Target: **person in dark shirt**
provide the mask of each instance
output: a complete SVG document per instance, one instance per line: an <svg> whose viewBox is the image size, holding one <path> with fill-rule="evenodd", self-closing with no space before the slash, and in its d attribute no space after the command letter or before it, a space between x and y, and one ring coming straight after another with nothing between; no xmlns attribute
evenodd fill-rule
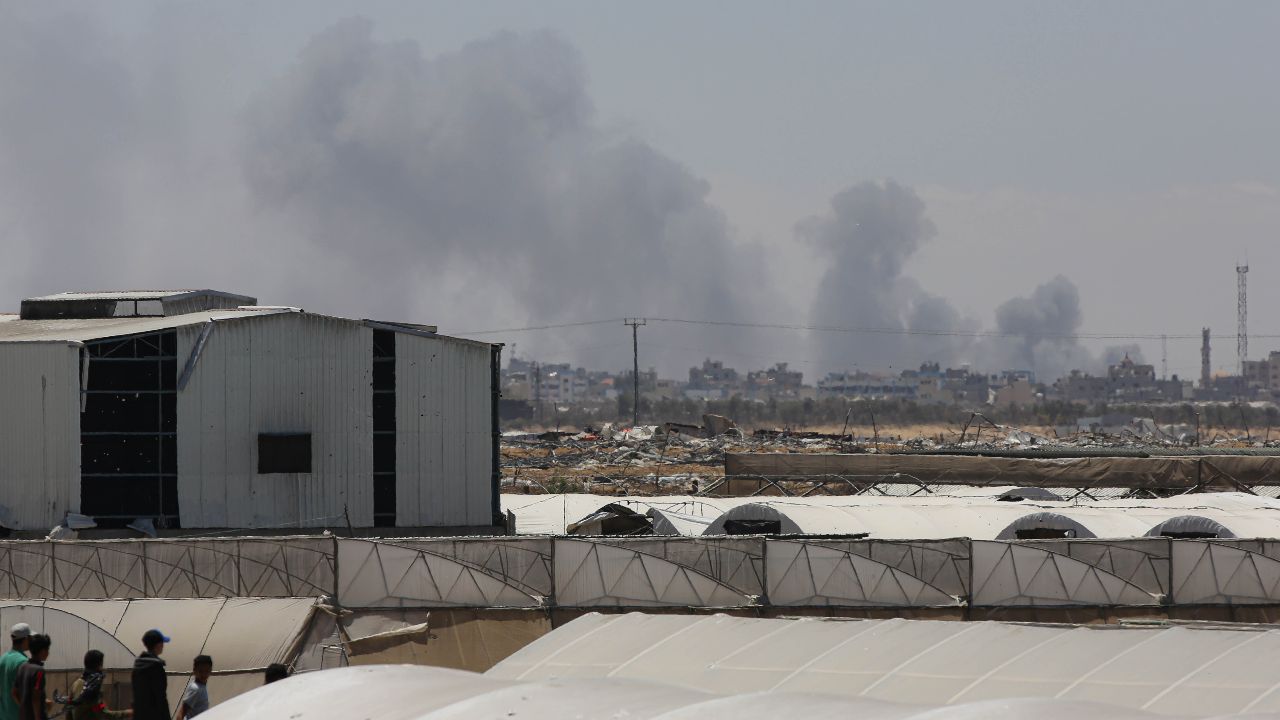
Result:
<svg viewBox="0 0 1280 720"><path fill-rule="evenodd" d="M171 717L170 708L167 698L167 678L165 670L165 663L160 657L166 644L171 640L157 629L147 630L142 639L145 651L137 657L131 674L133 698L133 715L136 720L167 720Z"/></svg>
<svg viewBox="0 0 1280 720"><path fill-rule="evenodd" d="M84 671L81 677L74 682L69 698L66 702L68 715L73 720L119 720L132 717L132 710L119 711L108 709L104 701L102 687L106 679L103 670L104 655L100 650L92 649L84 655Z"/></svg>
<svg viewBox="0 0 1280 720"><path fill-rule="evenodd" d="M30 660L19 668L12 691L19 710L19 720L47 720L51 703L46 696L46 681L44 667L44 662L48 657L51 645L49 635L37 634L30 637L29 645Z"/></svg>

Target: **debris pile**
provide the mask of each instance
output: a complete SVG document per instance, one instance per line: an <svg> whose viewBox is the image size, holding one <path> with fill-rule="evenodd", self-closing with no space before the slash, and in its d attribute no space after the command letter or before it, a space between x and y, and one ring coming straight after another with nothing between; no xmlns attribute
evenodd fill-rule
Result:
<svg viewBox="0 0 1280 720"><path fill-rule="evenodd" d="M1194 427L1162 426L1137 417L1126 423L1055 428L1023 428L995 423L977 412L961 427L924 429L914 434L894 434L875 427L871 435L843 432L794 431L786 429L758 429L748 434L724 416L704 415L702 425L675 423L621 427L610 423L577 431L509 432L502 436L502 491L509 493L585 493L620 496L695 494L723 480L725 453L886 453L995 454L1026 452L1111 452L1122 455L1201 449L1224 451L1280 447L1280 432L1273 441L1269 429L1264 436L1215 433L1198 446Z"/></svg>

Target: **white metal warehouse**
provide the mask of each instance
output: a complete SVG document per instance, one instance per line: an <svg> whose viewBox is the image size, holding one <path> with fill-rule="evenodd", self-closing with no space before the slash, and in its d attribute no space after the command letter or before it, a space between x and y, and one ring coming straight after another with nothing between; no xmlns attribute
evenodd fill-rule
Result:
<svg viewBox="0 0 1280 720"><path fill-rule="evenodd" d="M121 527L141 518L160 528L387 527L491 527L497 515L497 372L500 346L438 335L430 326L331 317L290 308L257 306L254 299L213 290L61 294L22 301L22 313L0 321L0 459L0 527L44 533L73 513L91 516L100 527Z"/></svg>

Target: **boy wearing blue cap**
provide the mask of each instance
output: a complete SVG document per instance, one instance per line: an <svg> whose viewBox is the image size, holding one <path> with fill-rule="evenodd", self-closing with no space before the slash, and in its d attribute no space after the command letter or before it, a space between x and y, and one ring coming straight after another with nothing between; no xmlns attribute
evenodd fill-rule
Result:
<svg viewBox="0 0 1280 720"><path fill-rule="evenodd" d="M136 658L132 673L133 710L135 720L169 720L171 715L167 695L167 680L164 661L160 657L166 644L171 640L157 629L147 630L142 639L145 651Z"/></svg>

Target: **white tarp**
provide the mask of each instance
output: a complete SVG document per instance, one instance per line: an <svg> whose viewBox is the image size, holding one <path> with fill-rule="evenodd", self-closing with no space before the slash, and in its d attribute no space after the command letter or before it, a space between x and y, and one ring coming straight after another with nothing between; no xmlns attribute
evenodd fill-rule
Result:
<svg viewBox="0 0 1280 720"><path fill-rule="evenodd" d="M838 621L816 619L766 620L724 616L588 614L556 630L495 666L488 675L507 680L601 677L637 679L720 693L741 693L761 690L829 693L888 701L943 705L1028 697L1074 702L1095 702L1164 714L1201 716L1249 712L1280 712L1280 681L1274 671L1274 659L1280 652L1280 631L1264 626L1241 628L1044 626L1005 623L892 620Z"/></svg>
<svg viewBox="0 0 1280 720"><path fill-rule="evenodd" d="M52 598L67 599L175 598L264 597L313 597L334 592L334 539L322 537L264 538L188 540L173 539L78 541L0 541L0 597L30 599Z"/></svg>
<svg viewBox="0 0 1280 720"><path fill-rule="evenodd" d="M743 571L749 577L754 577L751 554L739 548L719 548L713 543L698 543L691 539L604 542L591 540L556 539L555 546L556 603L561 606L594 607L610 606L623 607L656 606L679 607L735 607L755 604L752 594L735 587L715 576L722 571L728 576L743 579ZM667 542L677 549L693 550L694 557L667 557ZM715 563L707 562L712 553L720 556Z"/></svg>
<svg viewBox="0 0 1280 720"><path fill-rule="evenodd" d="M1165 521L1184 516L1199 516L1220 524L1235 537L1280 537L1280 500L1242 493L1207 493L1146 500L1098 500L1001 502L988 497L939 497L831 496L819 497L753 498L751 502L733 506L707 526L704 535L724 534L730 521L777 521L783 534L858 535L884 539L934 539L965 537L977 540L1015 539L1018 531L1045 528L1070 531L1069 537L1125 538L1146 536Z"/></svg>
<svg viewBox="0 0 1280 720"><path fill-rule="evenodd" d="M696 496L673 496L635 497L582 494L546 494L542 495L502 494L501 499L502 511L514 513L516 533L522 535L565 535L571 526L575 526L610 505L621 507L638 515L652 515L651 511L674 513L681 517L713 519L730 508L749 502L751 498L716 498ZM668 524L655 524L655 534L700 534L702 528L691 526L686 521Z"/></svg>
<svg viewBox="0 0 1280 720"><path fill-rule="evenodd" d="M780 717L819 720L1018 720L1030 718L1041 720L1153 720L1164 716L1116 706L1062 699L1021 699L976 701L940 707L891 703L868 698L811 693L750 691L722 696L708 691L619 678L574 678L551 681L518 682L453 670L399 665L373 665L310 673L265 686L210 709L202 718L209 720L326 720L375 717L379 720L482 720L490 718L519 718L523 720L618 720L703 720L725 718L740 720L775 720ZM1273 720L1280 715L1253 715L1254 720Z"/></svg>
<svg viewBox="0 0 1280 720"><path fill-rule="evenodd" d="M285 659L307 627L317 601L311 598L226 598L218 599L175 599L9 602L0 604L0 626L7 627L19 621L29 622L36 631L48 627L53 640L56 658L62 663L62 648L71 651L65 669L81 668L84 651L95 647L107 653L108 669L130 668L134 654L141 651L141 638L148 629L157 628L172 638L165 651L174 672L186 672L191 659L200 654L214 655L217 671L258 670ZM50 667L63 670L63 664Z"/></svg>
<svg viewBox="0 0 1280 720"><path fill-rule="evenodd" d="M339 595L343 604L350 607L539 607L543 599L529 593L527 587L485 567L432 551L430 543L405 543L344 539L339 542L338 558L341 580ZM441 550L452 551L452 545L442 542Z"/></svg>
<svg viewBox="0 0 1280 720"><path fill-rule="evenodd" d="M802 542L787 540L768 540L766 546L766 570L769 603L780 606L897 607L961 606L968 574L968 543L964 541L908 542L871 541L867 542Z"/></svg>

